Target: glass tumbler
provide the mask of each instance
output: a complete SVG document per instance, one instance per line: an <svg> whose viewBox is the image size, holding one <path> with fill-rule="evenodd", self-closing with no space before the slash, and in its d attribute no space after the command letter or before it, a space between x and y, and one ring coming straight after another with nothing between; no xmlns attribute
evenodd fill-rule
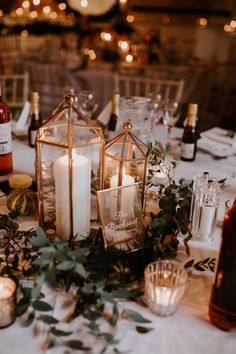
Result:
<svg viewBox="0 0 236 354"><path fill-rule="evenodd" d="M194 210L192 224L192 230L193 240L206 241L212 241L216 225L218 213L221 191L219 183L215 181L210 181L212 182L208 182L206 186L201 188L197 191Z"/></svg>
<svg viewBox="0 0 236 354"><path fill-rule="evenodd" d="M135 130L135 134L145 143L153 142L152 129L151 114L149 109L150 99L145 97L133 96L125 96L120 98L120 111L118 121L118 126L120 131L125 122L130 122Z"/></svg>
<svg viewBox="0 0 236 354"><path fill-rule="evenodd" d="M187 273L185 269L178 262L174 261L165 260L163 261L157 261L152 263L147 266L144 273L145 281L145 295L147 304L150 309L156 314L163 317L173 315L176 311L179 305L184 293L186 285L187 277Z"/></svg>

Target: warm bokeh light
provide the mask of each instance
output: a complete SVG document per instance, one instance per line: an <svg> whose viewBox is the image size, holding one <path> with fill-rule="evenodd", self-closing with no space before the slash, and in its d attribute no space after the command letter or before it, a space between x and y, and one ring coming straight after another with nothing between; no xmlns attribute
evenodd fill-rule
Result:
<svg viewBox="0 0 236 354"><path fill-rule="evenodd" d="M33 18L37 18L38 14L37 11L31 11L30 13L30 17Z"/></svg>
<svg viewBox="0 0 236 354"><path fill-rule="evenodd" d="M66 4L64 3L60 3L58 6L61 11L62 9L62 11L66 9Z"/></svg>
<svg viewBox="0 0 236 354"><path fill-rule="evenodd" d="M22 7L26 9L30 7L30 2L27 0L25 0L24 2L23 0Z"/></svg>
<svg viewBox="0 0 236 354"><path fill-rule="evenodd" d="M90 51L90 49L89 48L85 48L84 50L84 54L88 55Z"/></svg>
<svg viewBox="0 0 236 354"><path fill-rule="evenodd" d="M23 30L21 33L21 37L26 38L28 37L28 31L27 30Z"/></svg>
<svg viewBox="0 0 236 354"><path fill-rule="evenodd" d="M86 0L81 0L80 3L81 7L86 8L88 5L88 1Z"/></svg>
<svg viewBox="0 0 236 354"><path fill-rule="evenodd" d="M89 50L89 54L88 52L90 60L95 60L96 58L96 54L94 50Z"/></svg>
<svg viewBox="0 0 236 354"><path fill-rule="evenodd" d="M40 4L40 0L33 0L33 4L36 6Z"/></svg>
<svg viewBox="0 0 236 354"><path fill-rule="evenodd" d="M50 6L45 6L43 9L44 14L48 14L52 11L51 10Z"/></svg>
<svg viewBox="0 0 236 354"><path fill-rule="evenodd" d="M23 15L23 11L24 12L22 8L20 7L21 8L17 8L16 13L19 17L20 16Z"/></svg>
<svg viewBox="0 0 236 354"><path fill-rule="evenodd" d="M224 27L224 31L228 33L233 31L234 30L233 27L232 27L228 24L227 23Z"/></svg>
<svg viewBox="0 0 236 354"><path fill-rule="evenodd" d="M201 28L205 28L207 26L208 22L209 21L205 18L200 18L199 20L198 18L198 23Z"/></svg>
<svg viewBox="0 0 236 354"><path fill-rule="evenodd" d="M122 49L120 50L125 51L129 50L129 45L128 41L126 41L121 40L119 41L118 42L118 46Z"/></svg>
<svg viewBox="0 0 236 354"><path fill-rule="evenodd" d="M110 33L108 32L101 32L101 35L100 33L101 38L105 41L111 41L112 37Z"/></svg>
<svg viewBox="0 0 236 354"><path fill-rule="evenodd" d="M132 15L127 15L126 19L128 23L130 23L134 22L134 16Z"/></svg>
<svg viewBox="0 0 236 354"><path fill-rule="evenodd" d="M3 15L3 11L1 9L0 11L0 17L4 16Z"/></svg>
<svg viewBox="0 0 236 354"><path fill-rule="evenodd" d="M230 25L231 27L236 28L236 21L235 20L231 20Z"/></svg>
<svg viewBox="0 0 236 354"><path fill-rule="evenodd" d="M126 54L125 61L128 63L132 63L133 62L133 58L132 54L128 54L127 56Z"/></svg>
<svg viewBox="0 0 236 354"><path fill-rule="evenodd" d="M50 18L52 19L56 19L58 16L57 12L53 11L50 13Z"/></svg>

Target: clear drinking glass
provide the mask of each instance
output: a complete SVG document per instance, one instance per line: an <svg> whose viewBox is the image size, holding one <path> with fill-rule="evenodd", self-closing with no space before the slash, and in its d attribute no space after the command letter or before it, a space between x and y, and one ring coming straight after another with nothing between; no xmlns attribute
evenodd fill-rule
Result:
<svg viewBox="0 0 236 354"><path fill-rule="evenodd" d="M165 260L163 261L157 261L152 263L147 266L144 273L145 279L145 295L147 304L152 311L156 314L163 317L173 315L176 311L179 305L184 293L186 285L187 277L187 273L185 269L176 261Z"/></svg>
<svg viewBox="0 0 236 354"><path fill-rule="evenodd" d="M180 116L181 110L179 104L176 100L170 99L166 99L164 103L163 104L163 123L166 127L167 125L167 146L170 146L171 138L171 132L173 127L174 127Z"/></svg>
<svg viewBox="0 0 236 354"><path fill-rule="evenodd" d="M198 190L196 190L195 204L194 209L192 223L192 230L193 240L206 241L212 241L213 236L215 229L217 220L221 191L220 186L218 182L210 180L204 185L199 186Z"/></svg>
<svg viewBox="0 0 236 354"><path fill-rule="evenodd" d="M149 101L149 107L151 119L152 127L153 128L158 124L163 116L163 102L161 94L151 93L148 95Z"/></svg>
<svg viewBox="0 0 236 354"><path fill-rule="evenodd" d="M153 140L151 119L149 107L150 100L146 97L132 96L125 96L120 98L120 112L118 120L118 130L122 130L122 128L125 122L129 122L131 123L136 135L145 143L152 142Z"/></svg>
<svg viewBox="0 0 236 354"><path fill-rule="evenodd" d="M83 90L78 93L78 103L80 110L90 118L93 118L93 116L95 113L98 107L98 105L96 102L95 94L93 91L87 90Z"/></svg>

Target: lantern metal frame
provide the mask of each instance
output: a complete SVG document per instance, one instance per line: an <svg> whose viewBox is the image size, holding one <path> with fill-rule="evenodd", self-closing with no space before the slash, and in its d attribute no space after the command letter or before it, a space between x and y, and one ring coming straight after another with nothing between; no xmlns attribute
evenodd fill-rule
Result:
<svg viewBox="0 0 236 354"><path fill-rule="evenodd" d="M149 150L148 146L144 143L136 136L131 132L132 124L126 121L123 126L124 131L117 136L112 139L105 144L104 155L104 172L103 170L104 181L103 185L105 189L111 188L108 182L109 177L107 171L109 162L107 161L112 160L118 164L118 182L117 187L123 186L122 185L123 172L125 165L129 164L136 163L142 164L142 173L140 174L141 180L137 181L137 175L134 175L135 182L133 183L139 182L141 185L141 199L142 207L144 207L144 202L145 188L147 176L147 168L149 160ZM112 154L110 151L114 145L120 145L120 154ZM140 156L135 158L135 152L136 148Z"/></svg>
<svg viewBox="0 0 236 354"><path fill-rule="evenodd" d="M102 189L103 185L103 158L105 142L102 132L102 128L98 126L96 122L92 120L78 109L75 106L75 97L70 91L53 112L51 117L37 130L36 141L36 159L35 163L37 186L38 190L39 224L45 227L44 194L42 171L42 145L54 146L56 148L68 151L68 156L69 200L70 231L69 240L74 239L73 220L73 159L72 157L74 148L80 148L80 145L74 147L73 135L73 129L86 129L93 132L99 146L99 162L98 169L100 176L97 190ZM66 130L65 141L58 141L47 133L53 129L62 128L65 126ZM57 124L63 116L63 124ZM75 116L78 120L74 119L73 115ZM51 231L49 228L49 234Z"/></svg>

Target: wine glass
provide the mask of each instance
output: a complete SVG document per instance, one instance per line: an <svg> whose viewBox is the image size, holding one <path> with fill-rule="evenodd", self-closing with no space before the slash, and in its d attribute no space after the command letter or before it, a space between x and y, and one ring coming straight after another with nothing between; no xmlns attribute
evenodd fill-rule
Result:
<svg viewBox="0 0 236 354"><path fill-rule="evenodd" d="M180 116L181 110L179 104L176 100L170 99L166 99L164 103L163 112L163 123L166 127L167 125L167 148L172 146L171 145L170 143L171 137L171 132L173 127L174 127Z"/></svg>
<svg viewBox="0 0 236 354"><path fill-rule="evenodd" d="M98 104L96 103L95 94L93 91L87 90L83 90L79 92L78 97L78 101L79 107L82 113L86 114L89 118L93 119L93 117L98 107Z"/></svg>
<svg viewBox="0 0 236 354"><path fill-rule="evenodd" d="M159 123L163 115L163 103L162 96L159 94L153 92L148 95L149 101L149 106L151 121L152 125L152 129Z"/></svg>

